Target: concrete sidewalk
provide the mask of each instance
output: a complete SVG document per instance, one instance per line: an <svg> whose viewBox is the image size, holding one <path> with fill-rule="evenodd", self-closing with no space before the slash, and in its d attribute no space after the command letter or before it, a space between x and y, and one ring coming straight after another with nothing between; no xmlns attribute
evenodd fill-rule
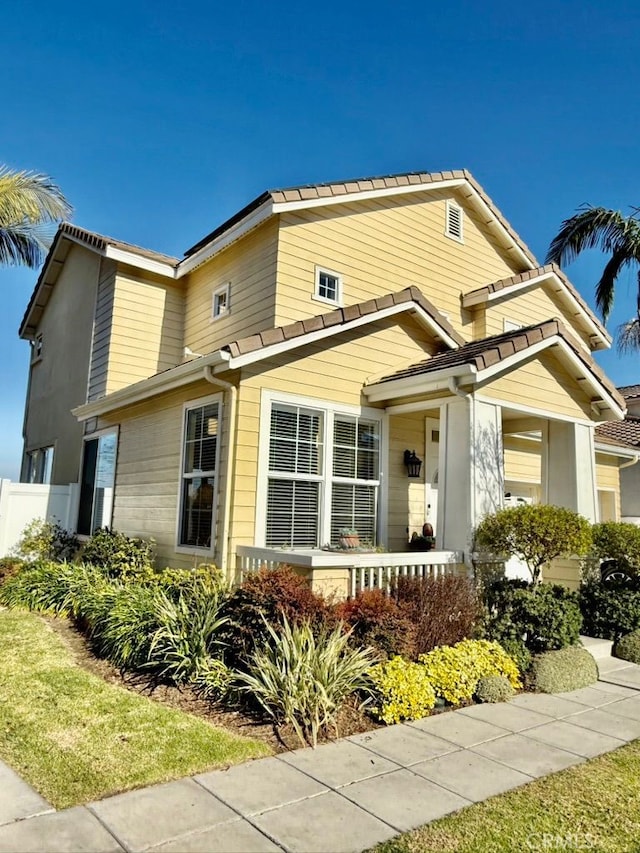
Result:
<svg viewBox="0 0 640 853"><path fill-rule="evenodd" d="M598 658L602 679L592 687L560 695L524 694L507 704L475 706L355 736L311 750L304 749L169 783L126 793L81 807L55 812L8 769L1 771L0 848L1 853L66 853L140 851L230 853L269 851L359 851L471 804L617 748L640 736L640 668L609 657L610 644L592 640L589 648Z"/></svg>

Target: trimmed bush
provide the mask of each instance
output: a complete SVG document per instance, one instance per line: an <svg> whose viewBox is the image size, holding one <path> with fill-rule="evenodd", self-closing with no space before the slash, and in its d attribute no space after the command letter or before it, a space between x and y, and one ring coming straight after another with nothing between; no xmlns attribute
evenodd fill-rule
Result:
<svg viewBox="0 0 640 853"><path fill-rule="evenodd" d="M511 651L515 651L521 644L533 654L563 648L577 643L582 625L578 594L559 585L541 584L529 585L519 580L504 580L491 585L486 592L487 617L484 628L487 637L509 646ZM517 655L524 664L525 655L521 652Z"/></svg>
<svg viewBox="0 0 640 853"><path fill-rule="evenodd" d="M574 511L561 507L543 504L535 504L503 509L485 517L475 531L475 544L477 548L493 555L516 556L527 564L534 583L542 579L542 567L556 558L586 555L591 545L591 526L587 520Z"/></svg>
<svg viewBox="0 0 640 853"><path fill-rule="evenodd" d="M95 531L83 548L81 556L83 561L102 569L108 577L125 580L129 577L141 576L141 579L153 576L153 554L154 544L152 540L147 541L137 538L130 537L122 533L105 527Z"/></svg>
<svg viewBox="0 0 640 853"><path fill-rule="evenodd" d="M370 650L354 649L349 646L349 637L340 623L334 629L323 628L317 634L308 619L293 626L285 615L279 628L266 623L267 638L263 644L257 647L251 659L249 673L237 672L236 677L241 690L249 694L277 724L291 724L302 744L316 745L319 734L330 726L338 737L337 715L344 701L356 691L370 690L371 683L367 673L376 659Z"/></svg>
<svg viewBox="0 0 640 853"><path fill-rule="evenodd" d="M474 636L476 626L480 618L480 605L473 582L468 578L458 575L451 575L438 578L418 578L400 577L395 581L392 591L392 595L404 615L415 628L415 644L414 657L426 653L439 646L452 645L460 641Z"/></svg>
<svg viewBox="0 0 640 853"><path fill-rule="evenodd" d="M609 521L593 525L592 532L593 543L592 548L592 555L598 560L613 560L616 564L616 568L631 575L637 574L640 567L640 526L630 523Z"/></svg>
<svg viewBox="0 0 640 853"><path fill-rule="evenodd" d="M537 692L550 693L556 693L572 691L591 685L598 680L598 670L596 662L592 655L585 649L579 646L574 646L566 648L547 652L534 656L531 668L528 674L528 683L531 689Z"/></svg>
<svg viewBox="0 0 640 853"><path fill-rule="evenodd" d="M636 630L622 637L614 644L613 651L613 656L623 660L631 662L636 664L640 664L640 630Z"/></svg>
<svg viewBox="0 0 640 853"><path fill-rule="evenodd" d="M583 630L589 636L615 640L640 628L640 577L635 576L628 582L602 581L588 581L582 585L579 594L580 607L583 618Z"/></svg>
<svg viewBox="0 0 640 853"><path fill-rule="evenodd" d="M351 629L351 644L361 647L371 647L383 658L399 655L411 656L414 652L415 642L415 628L394 600L380 590L373 589L362 591L354 598L336 605L335 615Z"/></svg>
<svg viewBox="0 0 640 853"><path fill-rule="evenodd" d="M270 637L269 624L278 631L284 618L294 625L307 621L313 626L322 626L329 611L324 599L312 591L308 582L286 565L273 569L263 569L247 577L243 583L231 593L225 605L222 615L228 617L228 623L222 628L221 641L226 645L225 658L227 664L233 668L245 668L257 647Z"/></svg>
<svg viewBox="0 0 640 853"><path fill-rule="evenodd" d="M514 689L521 688L520 674L515 663L498 643L485 640L465 640L453 646L438 647L428 654L420 656L420 662L424 665L428 679L432 685L436 694L452 705L458 705L470 702L474 696L480 678L495 675L505 676Z"/></svg>
<svg viewBox="0 0 640 853"><path fill-rule="evenodd" d="M29 562L49 561L60 562L71 561L76 555L79 548L79 541L75 535L69 532L58 523L39 518L29 523L24 529L16 549L19 556Z"/></svg>
<svg viewBox="0 0 640 853"><path fill-rule="evenodd" d="M508 678L504 676L487 676L479 679L476 689L475 697L478 702L483 703L496 703L505 702L512 698L515 692Z"/></svg>
<svg viewBox="0 0 640 853"><path fill-rule="evenodd" d="M400 656L396 656L371 668L370 675L377 704L371 709L374 716L387 724L392 724L407 720L415 720L428 716L435 705L435 693L424 666L407 660Z"/></svg>

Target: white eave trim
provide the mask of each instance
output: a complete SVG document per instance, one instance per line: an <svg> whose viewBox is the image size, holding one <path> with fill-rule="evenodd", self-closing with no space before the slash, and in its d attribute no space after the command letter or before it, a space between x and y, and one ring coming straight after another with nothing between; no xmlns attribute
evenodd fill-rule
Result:
<svg viewBox="0 0 640 853"><path fill-rule="evenodd" d="M634 459L640 458L640 448L626 447L619 445L614 445L604 442L598 441L596 437L594 445L596 452L603 454L625 458Z"/></svg>
<svg viewBox="0 0 640 853"><path fill-rule="evenodd" d="M176 278L179 278L210 259L214 255L275 214L295 211L420 192L431 192L449 188L466 187L465 198L493 228L498 230L508 245L508 251L513 253L527 269L533 269L536 265L516 241L512 235L465 177L445 180L345 193L337 196L331 195L318 198L285 202L275 202L270 198L245 217L178 265Z"/></svg>
<svg viewBox="0 0 640 853"><path fill-rule="evenodd" d="M595 337L603 343L606 348L610 348L612 339L608 332L602 328L579 302L569 288L555 272L547 272L500 290L481 295L477 294L463 295L462 300L463 307L469 308L479 304L495 302L501 299L507 299L521 291L529 288L548 280L554 280L560 287L566 300L573 306L582 317Z"/></svg>
<svg viewBox="0 0 640 853"><path fill-rule="evenodd" d="M140 402L156 395L196 381L201 372L204 378L204 371L206 367L224 366L228 370L229 353L219 350L209 355L199 357L191 361L121 389L99 399L87 403L72 409L72 414L81 422L91 418L103 415L111 411Z"/></svg>
<svg viewBox="0 0 640 853"><path fill-rule="evenodd" d="M268 358L273 357L324 339L403 312L413 312L417 317L434 335L445 343L451 349L458 349L459 345L435 320L416 303L412 301L407 301L365 315L343 323L338 323L322 329L310 332L270 345L258 348L248 353L229 358L229 364L223 369L237 369Z"/></svg>
<svg viewBox="0 0 640 853"><path fill-rule="evenodd" d="M477 371L474 365L462 364L436 371L418 374L382 382L375 382L364 386L363 393L370 402L381 402L396 398L428 393L445 389L450 378L462 378L462 384L475 382Z"/></svg>
<svg viewBox="0 0 640 853"><path fill-rule="evenodd" d="M115 247L111 245L107 245L106 250L100 254L109 259L173 279L177 278L176 266L166 263L148 258L138 254Z"/></svg>

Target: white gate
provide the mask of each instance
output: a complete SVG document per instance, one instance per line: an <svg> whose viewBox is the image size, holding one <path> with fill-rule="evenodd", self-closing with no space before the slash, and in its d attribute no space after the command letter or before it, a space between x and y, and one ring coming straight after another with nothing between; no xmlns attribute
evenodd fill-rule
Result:
<svg viewBox="0 0 640 853"><path fill-rule="evenodd" d="M8 555L17 544L26 525L35 519L40 518L60 523L64 528L71 531L75 529L79 489L78 484L70 484L65 486L37 484L16 483L3 478L0 482L0 557Z"/></svg>

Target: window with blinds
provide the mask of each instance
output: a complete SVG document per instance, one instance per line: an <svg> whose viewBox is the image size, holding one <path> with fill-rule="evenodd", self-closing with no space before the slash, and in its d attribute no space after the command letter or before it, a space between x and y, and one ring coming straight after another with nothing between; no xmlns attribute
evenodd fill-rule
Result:
<svg viewBox="0 0 640 853"><path fill-rule="evenodd" d="M362 541L375 543L376 538L380 456L380 422L299 406L275 403L271 407L270 423L265 545L275 547L315 548L328 541L337 544L340 528L357 528ZM326 447L326 435L330 443Z"/></svg>
<svg viewBox="0 0 640 853"><path fill-rule="evenodd" d="M185 416L180 521L178 545L210 550L212 546L213 520L216 491L216 473L218 445L219 405L217 402L197 406L187 409Z"/></svg>

